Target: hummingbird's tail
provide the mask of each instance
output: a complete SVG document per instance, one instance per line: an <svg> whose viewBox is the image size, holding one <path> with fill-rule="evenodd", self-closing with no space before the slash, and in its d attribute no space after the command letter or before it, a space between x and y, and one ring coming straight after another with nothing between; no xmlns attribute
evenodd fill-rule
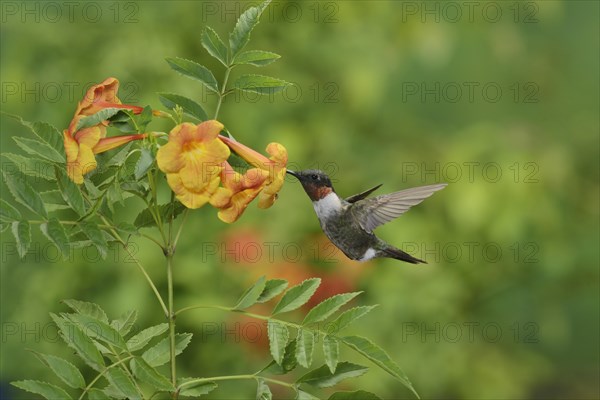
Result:
<svg viewBox="0 0 600 400"><path fill-rule="evenodd" d="M382 249L383 255L385 257L397 259L403 261L414 264L427 263L426 261L416 258L401 250L388 245Z"/></svg>

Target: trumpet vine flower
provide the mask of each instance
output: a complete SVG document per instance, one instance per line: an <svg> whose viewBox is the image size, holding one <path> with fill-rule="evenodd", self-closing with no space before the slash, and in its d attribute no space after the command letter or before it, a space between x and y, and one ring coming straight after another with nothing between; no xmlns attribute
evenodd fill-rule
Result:
<svg viewBox="0 0 600 400"><path fill-rule="evenodd" d="M195 125L191 123L184 123L176 126L169 134L169 142L159 149L157 155L157 165L166 175L168 183L179 201L187 207L193 209L201 207L209 201L218 190L221 179L221 173L223 169L223 163L230 156L230 150L218 137L223 126L219 121L211 120Z"/></svg>
<svg viewBox="0 0 600 400"><path fill-rule="evenodd" d="M101 83L90 87L83 98L78 104L75 114L67 129L63 130L63 136L67 165L67 174L71 180L78 184L82 184L84 175L92 171L98 166L94 155L120 146L131 141L145 138L146 134L126 135L106 138L106 127L109 121L103 121L97 125L80 129L77 129L78 124L82 118L92 115L105 108L110 108L114 107L132 110L135 113L139 113L143 110L140 106L123 105L117 96L119 81L114 78L108 78Z"/></svg>

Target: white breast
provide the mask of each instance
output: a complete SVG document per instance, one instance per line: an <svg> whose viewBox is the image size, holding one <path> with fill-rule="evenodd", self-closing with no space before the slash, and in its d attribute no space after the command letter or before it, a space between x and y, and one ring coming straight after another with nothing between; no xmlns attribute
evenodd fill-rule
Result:
<svg viewBox="0 0 600 400"><path fill-rule="evenodd" d="M342 209L342 204L340 198L333 192L323 198L317 201L313 201L313 206L320 220L327 219L332 216L339 213Z"/></svg>
<svg viewBox="0 0 600 400"><path fill-rule="evenodd" d="M358 261L367 261L375 257L376 253L376 251L372 248L368 248L361 259Z"/></svg>

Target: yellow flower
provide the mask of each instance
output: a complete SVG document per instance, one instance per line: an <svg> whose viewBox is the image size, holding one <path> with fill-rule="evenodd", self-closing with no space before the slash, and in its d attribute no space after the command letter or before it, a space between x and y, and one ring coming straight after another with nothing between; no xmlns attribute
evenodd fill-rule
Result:
<svg viewBox="0 0 600 400"><path fill-rule="evenodd" d="M106 127L109 121L103 121L98 125L77 130L77 126L80 120L86 116L92 115L101 110L108 107L115 107L129 109L136 113L142 112L142 107L121 104L117 96L119 81L114 78L108 78L101 83L90 87L83 98L78 104L75 114L67 129L63 131L64 144L67 161L67 173L70 179L78 184L83 184L83 176L96 168L97 164L94 154L100 153L122 145L133 140L143 139L146 134L128 135L106 138Z"/></svg>
<svg viewBox="0 0 600 400"><path fill-rule="evenodd" d="M272 157L268 158L252 149L234 140L220 135L222 141L237 154L253 166L267 172L268 176L265 182L264 187L259 197L259 208L268 208L272 206L277 197L277 194L283 185L285 179L288 156L287 151L284 146L278 143L270 143L266 148L266 152Z"/></svg>
<svg viewBox="0 0 600 400"><path fill-rule="evenodd" d="M230 155L229 148L217 138L224 125L215 120L209 120L196 125L189 123L180 124L171 130L168 143L160 148L157 154L157 165L166 174L168 184L176 195L177 199L188 208L199 208L208 202L218 189L223 163Z"/></svg>
<svg viewBox="0 0 600 400"><path fill-rule="evenodd" d="M250 202L256 198L263 188L263 186L268 177L268 173L262 169L254 168L247 170L243 175L235 171L228 162L224 162L221 174L221 178L224 187L219 188L218 190L210 201L211 205L219 209L218 216L223 222L230 223L235 222L242 214Z"/></svg>
<svg viewBox="0 0 600 400"><path fill-rule="evenodd" d="M63 131L65 151L67 162L67 174L71 180L78 184L82 184L84 175L92 171L98 166L94 155L100 153L110 150L134 140L144 139L147 135L146 134L124 135L106 138L105 135L106 128L101 124L96 126L81 129L72 135L71 128ZM78 120L83 116L79 116L73 119L71 126L75 128Z"/></svg>

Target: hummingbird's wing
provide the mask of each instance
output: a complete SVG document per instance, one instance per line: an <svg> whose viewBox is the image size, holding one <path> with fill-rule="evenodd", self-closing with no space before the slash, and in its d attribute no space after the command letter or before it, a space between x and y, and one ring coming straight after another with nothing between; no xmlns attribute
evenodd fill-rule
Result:
<svg viewBox="0 0 600 400"><path fill-rule="evenodd" d="M417 205L437 191L442 189L448 185L444 184L437 184L435 185L423 186L408 189L359 201L351 206L351 211L363 229L368 232L372 232L375 228L388 222L398 217L407 211L413 206Z"/></svg>
<svg viewBox="0 0 600 400"><path fill-rule="evenodd" d="M356 194L345 199L345 201L349 202L350 203L354 203L365 198L380 187L383 185L381 184L380 184L376 186L363 192Z"/></svg>

